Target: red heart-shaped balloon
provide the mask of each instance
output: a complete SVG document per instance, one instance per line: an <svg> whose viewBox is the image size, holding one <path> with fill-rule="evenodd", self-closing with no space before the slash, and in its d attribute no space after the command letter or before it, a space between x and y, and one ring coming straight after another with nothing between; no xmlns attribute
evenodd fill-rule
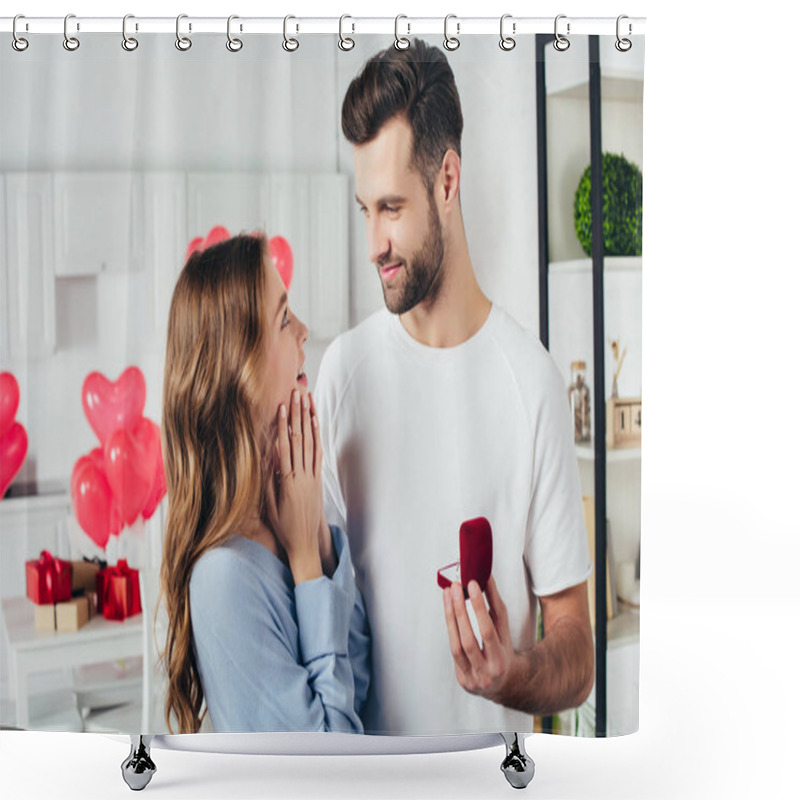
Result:
<svg viewBox="0 0 800 800"><path fill-rule="evenodd" d="M82 466L87 463L92 464L105 476L104 452L102 447L93 448L89 453L78 458L73 467L71 482L71 493L74 497L76 479Z"/></svg>
<svg viewBox="0 0 800 800"><path fill-rule="evenodd" d="M125 524L129 525L133 523L142 511L150 493L156 464L156 455L151 445L150 420L142 418L131 430L120 429L114 432L106 443L104 450L107 478Z"/></svg>
<svg viewBox="0 0 800 800"><path fill-rule="evenodd" d="M214 245L230 238L230 232L223 226L219 225L212 228L207 235L203 244L203 249L206 249Z"/></svg>
<svg viewBox="0 0 800 800"><path fill-rule="evenodd" d="M146 398L146 389L144 376L138 367L133 366L126 369L115 382L111 382L99 372L91 372L84 381L82 391L82 405L88 421L103 446L110 436L119 429L130 430L141 420Z"/></svg>
<svg viewBox="0 0 800 800"><path fill-rule="evenodd" d="M14 423L19 404L19 387L16 379L12 373L3 371L0 375L0 438L5 437L12 427Z"/></svg>
<svg viewBox="0 0 800 800"><path fill-rule="evenodd" d="M7 434L0 438L0 499L4 496L7 489L21 468L26 456L28 444L27 434L24 427L19 422L13 422Z"/></svg>
<svg viewBox="0 0 800 800"><path fill-rule="evenodd" d="M293 255L291 247L286 239L281 236L274 236L269 241L269 250L271 259L279 273L287 291L289 290L293 275Z"/></svg>
<svg viewBox="0 0 800 800"><path fill-rule="evenodd" d="M166 480L161 447L160 430L156 424L145 418L145 420L149 425L149 446L154 451L156 464L153 481L149 495L141 514L145 520L150 519L161 501L166 494Z"/></svg>
<svg viewBox="0 0 800 800"><path fill-rule="evenodd" d="M187 261L195 251L203 249L203 242L204 240L202 236L192 239L187 248L185 256L185 261Z"/></svg>
<svg viewBox="0 0 800 800"><path fill-rule="evenodd" d="M213 227L204 239L202 236L192 239L187 248L185 260L187 261L195 251L202 251L213 245L230 238L230 232L223 226L219 225Z"/></svg>
<svg viewBox="0 0 800 800"><path fill-rule="evenodd" d="M76 517L81 527L99 547L105 548L110 536L110 529L109 525L111 504L111 489L105 475L90 456L84 456L77 460L73 470L71 482L71 493Z"/></svg>
<svg viewBox="0 0 800 800"><path fill-rule="evenodd" d="M124 522L119 505L116 499L112 497L110 512L109 526L111 535L118 536L121 532L124 526Z"/></svg>

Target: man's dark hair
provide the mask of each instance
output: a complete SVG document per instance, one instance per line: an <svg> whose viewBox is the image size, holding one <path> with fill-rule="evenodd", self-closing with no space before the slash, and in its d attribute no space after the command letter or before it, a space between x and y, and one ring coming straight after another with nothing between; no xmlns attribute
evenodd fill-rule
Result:
<svg viewBox="0 0 800 800"><path fill-rule="evenodd" d="M393 46L382 51L366 62L361 72L350 84L342 106L342 127L345 137L354 145L368 143L376 137L385 123L397 116L405 118L411 127L413 138L413 162L430 194L446 150L453 149L459 156L463 121L459 97L452 71L443 51L415 38L406 50L398 50Z"/></svg>

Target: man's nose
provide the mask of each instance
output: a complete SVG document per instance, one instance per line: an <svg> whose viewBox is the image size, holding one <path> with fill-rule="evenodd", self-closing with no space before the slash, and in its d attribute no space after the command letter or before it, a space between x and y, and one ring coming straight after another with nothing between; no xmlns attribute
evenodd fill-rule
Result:
<svg viewBox="0 0 800 800"><path fill-rule="evenodd" d="M379 263L389 252L391 248L389 238L379 218L372 221L368 221L367 226L368 252L369 258L372 263Z"/></svg>

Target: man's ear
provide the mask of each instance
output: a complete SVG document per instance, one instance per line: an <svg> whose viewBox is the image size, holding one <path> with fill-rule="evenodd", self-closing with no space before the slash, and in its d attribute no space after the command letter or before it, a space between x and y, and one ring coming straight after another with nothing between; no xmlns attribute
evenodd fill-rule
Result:
<svg viewBox="0 0 800 800"><path fill-rule="evenodd" d="M443 192L443 200L446 208L455 206L457 202L460 185L460 171L461 167L460 158L456 152L452 149L448 149L443 159L441 171Z"/></svg>

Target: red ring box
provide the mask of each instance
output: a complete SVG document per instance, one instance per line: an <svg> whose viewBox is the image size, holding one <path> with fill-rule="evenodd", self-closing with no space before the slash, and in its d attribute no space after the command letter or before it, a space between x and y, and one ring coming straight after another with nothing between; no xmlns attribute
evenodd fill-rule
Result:
<svg viewBox="0 0 800 800"><path fill-rule="evenodd" d="M485 517L479 517L463 522L459 530L460 560L442 568L437 573L437 582L440 588L445 589L451 586L453 582L461 582L465 598L468 597L467 586L471 580L476 580L483 592L491 575L493 550L491 525Z"/></svg>

